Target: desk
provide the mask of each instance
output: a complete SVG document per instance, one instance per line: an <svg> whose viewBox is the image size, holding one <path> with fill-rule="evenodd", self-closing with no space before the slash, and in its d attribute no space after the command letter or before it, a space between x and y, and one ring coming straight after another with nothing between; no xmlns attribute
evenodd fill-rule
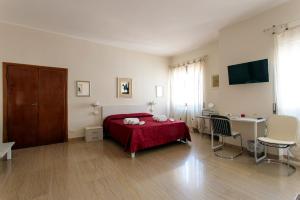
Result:
<svg viewBox="0 0 300 200"><path fill-rule="evenodd" d="M258 128L258 123L262 123L267 121L266 120L265 118L259 119L253 118L249 118L243 117L245 118L237 117L231 117L230 120L233 121L239 122L252 123L254 124L254 152L255 162L257 163L264 159L266 156L266 154L265 154L262 156L258 158L257 155L256 148L257 148Z"/></svg>
<svg viewBox="0 0 300 200"><path fill-rule="evenodd" d="M230 120L233 122L251 123L253 124L254 142L254 152L255 162L257 163L259 162L266 157L265 154L261 157L257 157L257 151L256 153L257 147L258 129L258 124L261 123L266 122L266 120L265 118L259 119L255 118L241 117L230 117ZM196 116L196 118L204 120L203 121L205 127L205 120L210 119L210 117L208 116ZM204 126L204 128L199 132L204 132L205 128ZM208 129L210 129L210 124L209 127ZM210 134L210 130L208 133Z"/></svg>

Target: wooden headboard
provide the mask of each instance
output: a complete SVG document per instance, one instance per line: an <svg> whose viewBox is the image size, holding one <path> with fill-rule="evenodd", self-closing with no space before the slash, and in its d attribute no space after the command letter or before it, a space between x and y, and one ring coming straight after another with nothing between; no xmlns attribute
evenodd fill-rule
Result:
<svg viewBox="0 0 300 200"><path fill-rule="evenodd" d="M146 105L113 105L109 106L102 106L102 120L104 120L107 116L116 114L120 114L137 113L146 112L146 113L150 112L148 110L148 106Z"/></svg>

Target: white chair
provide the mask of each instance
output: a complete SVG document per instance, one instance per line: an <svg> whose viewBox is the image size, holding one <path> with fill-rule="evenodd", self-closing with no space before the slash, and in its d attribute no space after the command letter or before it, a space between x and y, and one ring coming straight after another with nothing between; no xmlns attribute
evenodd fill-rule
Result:
<svg viewBox="0 0 300 200"><path fill-rule="evenodd" d="M274 115L268 119L267 123L266 136L264 137L260 137L256 140L260 143L265 146L265 157L267 154L267 147L273 147L279 149L285 149L287 153L287 162L278 160L270 159L267 158L263 160L269 163L277 163L282 164L288 166L288 171L291 167L292 171L292 173L288 172L288 175L290 175L296 171L296 168L292 165L290 165L290 148L291 148L297 145L296 144L298 133L298 122L297 118L288 116L276 115Z"/></svg>

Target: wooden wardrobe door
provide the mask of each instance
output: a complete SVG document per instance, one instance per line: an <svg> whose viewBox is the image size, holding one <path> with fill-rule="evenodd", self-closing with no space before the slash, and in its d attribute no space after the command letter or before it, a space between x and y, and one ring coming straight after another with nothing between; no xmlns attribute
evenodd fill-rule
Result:
<svg viewBox="0 0 300 200"><path fill-rule="evenodd" d="M35 67L16 65L11 64L6 66L6 75L7 91L7 100L6 98L7 106L7 140L16 142L13 148L20 148L33 146L37 145L37 138L38 116L38 71Z"/></svg>
<svg viewBox="0 0 300 200"><path fill-rule="evenodd" d="M67 89L67 70L63 69L52 68L39 68L39 118L38 139L38 143L41 145L63 142L67 140L66 135L67 127L66 129L67 109L66 107L67 105L66 93Z"/></svg>

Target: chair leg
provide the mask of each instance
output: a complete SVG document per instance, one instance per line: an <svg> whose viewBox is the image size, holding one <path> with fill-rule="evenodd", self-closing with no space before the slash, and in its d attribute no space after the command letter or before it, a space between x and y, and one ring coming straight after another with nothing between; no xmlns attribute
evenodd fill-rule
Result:
<svg viewBox="0 0 300 200"><path fill-rule="evenodd" d="M237 153L233 155L229 156L224 156L219 153L218 153L224 145L224 140L222 136L220 137L222 137L222 141L221 145L217 146L213 149L215 153L216 156L221 158L228 159L233 159L239 156L243 153L242 138L242 136L240 135L237 136L240 137L240 151ZM234 138L235 140L235 137ZM219 148L216 148L217 147Z"/></svg>
<svg viewBox="0 0 300 200"><path fill-rule="evenodd" d="M285 148L288 150L286 150L287 152L287 160L286 162L281 160L276 159L264 158L262 161L264 162L277 164L284 165L287 167L288 172L288 176L292 175L296 170L296 167L290 164L290 147ZM290 171L291 169L291 173Z"/></svg>
<svg viewBox="0 0 300 200"><path fill-rule="evenodd" d="M263 144L264 148L264 155L263 155L259 157L258 158L257 149L256 150L257 146L254 146L255 149L254 150L255 156L254 154L256 164L260 164L259 163L264 161L268 159L267 158L268 146L264 145ZM257 140L257 144L261 144L258 142Z"/></svg>
<svg viewBox="0 0 300 200"><path fill-rule="evenodd" d="M220 136L222 139L222 141L220 145L218 145L214 146L214 135L212 132L211 137L211 149L214 151L221 150L219 149L223 148L224 144L223 138L224 137Z"/></svg>
<svg viewBox="0 0 300 200"><path fill-rule="evenodd" d="M288 172L288 176L289 176L295 172L296 170L296 168L292 165L290 165L290 147L288 147L287 150L287 164L288 168L289 169L287 170L292 169L292 172L290 172L288 171Z"/></svg>

